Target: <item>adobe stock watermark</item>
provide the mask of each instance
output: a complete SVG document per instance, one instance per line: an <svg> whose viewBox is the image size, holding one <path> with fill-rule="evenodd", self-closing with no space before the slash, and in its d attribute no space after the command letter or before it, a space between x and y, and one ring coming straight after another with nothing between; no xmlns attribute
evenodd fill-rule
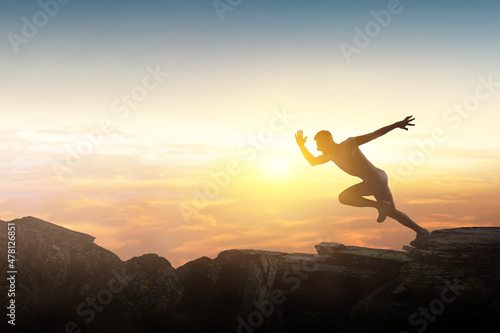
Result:
<svg viewBox="0 0 500 333"><path fill-rule="evenodd" d="M7 35L12 48L17 55L19 53L21 45L26 45L38 35L41 28L44 28L49 22L53 18L60 12L61 5L66 5L72 0L41 0L37 2L40 8L40 10L34 13L30 19L25 16L21 17L22 25L20 30L20 34L13 32L9 32Z"/></svg>
<svg viewBox="0 0 500 333"><path fill-rule="evenodd" d="M147 73L143 77L141 84L134 86L129 93L125 93L111 103L110 109L115 114L118 119L111 117L106 117L100 120L98 124L91 130L83 134L83 138L79 141L71 145L66 145L66 155L64 162L52 161L52 168L59 181L63 181L65 176L81 165L84 157L93 153L95 148L103 143L105 135L111 133L116 125L117 121L126 119L130 114L132 110L137 108L148 96L150 92L156 89L162 84L169 73L163 72L157 63L155 69L148 65L145 69Z"/></svg>
<svg viewBox="0 0 500 333"><path fill-rule="evenodd" d="M373 19L367 22L362 29L358 26L353 27L355 33L352 44L345 42L341 42L339 46L348 64L352 62L352 57L354 54L358 54L369 45L373 39L380 35L383 28L387 28L391 22L394 15L398 15L404 10L399 0L389 0L386 8L379 11L371 10L370 13Z"/></svg>
<svg viewBox="0 0 500 333"><path fill-rule="evenodd" d="M409 316L408 321L411 326L415 328L418 333L423 333L428 328L429 324L435 322L438 316L444 313L446 306L454 302L461 293L460 290L464 290L466 288L458 284L458 280L456 277L453 283L448 280L443 280L446 286L441 291L440 297L435 299L431 300L427 306L420 306L418 310L414 312ZM406 331L401 331L401 333L410 333Z"/></svg>
<svg viewBox="0 0 500 333"><path fill-rule="evenodd" d="M442 117L447 127L437 127L432 130L430 137L422 140L415 140L416 148L411 151L407 156L399 156L399 164L397 174L390 174L391 178L391 182L397 183L402 180L413 175L417 168L424 164L427 160L436 150L439 145L444 143L448 138L447 132L460 128L464 120L467 119L480 108L481 102L491 98L500 86L500 82L494 80L493 75L491 74L486 77L482 76L478 77L478 83L474 89L474 93L467 96L459 103L455 104L444 112Z"/></svg>
<svg viewBox="0 0 500 333"><path fill-rule="evenodd" d="M119 273L114 270L111 272L113 276L107 283L105 288L103 288L97 292L95 296L87 297L85 301L76 306L76 313L82 318L86 324L90 324L96 319L96 311L99 313L103 311L105 307L113 301L114 295L122 292L125 288L135 277L126 278L124 272L126 268L122 268L122 271ZM82 329L76 321L67 321L64 326L64 332L81 333Z"/></svg>
<svg viewBox="0 0 500 333"><path fill-rule="evenodd" d="M295 116L287 111L286 106L280 110L273 110L273 116L269 121L268 126L261 129L256 135L248 137L239 144L237 148L237 153L239 158L233 158L226 163L224 169L208 173L208 180L201 186L195 189L193 197L189 204L183 203L179 204L180 211L186 224L190 224L191 217L199 214L201 210L207 207L211 201L216 199L219 195L221 190L229 186L233 177L241 173L243 169L242 161L251 162L255 160L259 152L265 149L274 139L276 134L285 130Z"/></svg>
<svg viewBox="0 0 500 333"><path fill-rule="evenodd" d="M236 7L240 5L243 1L244 0L216 0L212 2L213 7L219 18L221 22L224 21L225 17L224 16L226 12L233 12Z"/></svg>
<svg viewBox="0 0 500 333"><path fill-rule="evenodd" d="M252 333L264 324L266 318L269 318L275 311L278 306L286 302L286 297L282 289L272 289L269 294L268 298L261 301L253 301L253 303L255 310L249 313L245 319L239 316L235 319L238 323L237 330L236 328L237 333ZM317 267L317 263L312 261L312 265L310 265L303 263L300 268L285 271L281 277L282 282L287 285L289 285L289 291L292 292L300 288L303 281L307 280L312 272L316 271Z"/></svg>

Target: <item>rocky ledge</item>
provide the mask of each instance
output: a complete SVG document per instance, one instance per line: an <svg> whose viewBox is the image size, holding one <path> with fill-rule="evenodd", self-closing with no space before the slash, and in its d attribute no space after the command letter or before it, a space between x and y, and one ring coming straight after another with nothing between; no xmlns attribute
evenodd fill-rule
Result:
<svg viewBox="0 0 500 333"><path fill-rule="evenodd" d="M215 258L201 257L174 270L167 259L149 253L123 262L114 254L93 243L94 237L67 229L32 217L14 220L16 228L16 328L37 332L320 332L439 332L499 331L500 322L500 228L462 228L433 231L431 238L416 248L404 246L405 252L349 246L338 243L323 243L316 245L317 254L287 253L256 250L225 250ZM2 300L12 286L3 280L0 289ZM7 249L7 232L0 233L0 247ZM1 271L8 272L8 262L4 259L0 264ZM0 327L12 328L4 319ZM7 230L7 222L1 222L2 230Z"/></svg>

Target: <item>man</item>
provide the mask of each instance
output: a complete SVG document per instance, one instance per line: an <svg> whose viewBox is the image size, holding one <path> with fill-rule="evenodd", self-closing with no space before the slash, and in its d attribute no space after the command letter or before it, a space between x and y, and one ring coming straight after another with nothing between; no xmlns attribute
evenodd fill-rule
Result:
<svg viewBox="0 0 500 333"><path fill-rule="evenodd" d="M351 137L338 144L334 142L331 133L323 130L317 133L314 138L318 149L323 154L315 157L305 148L306 136L304 139L302 130L297 131L295 138L305 159L313 166L331 161L348 174L362 178L362 182L348 188L339 194L339 201L343 204L358 207L372 207L377 209L379 215L376 221L382 223L388 216L396 220L403 225L415 231L418 237L409 244L416 246L430 236L430 232L418 225L402 212L396 209L392 194L388 186L388 179L386 173L372 164L360 150L359 146L371 141L397 128L408 130L407 126L414 126L412 116L408 116L403 120L384 127L374 132L356 137ZM373 195L376 200L371 200L364 197Z"/></svg>

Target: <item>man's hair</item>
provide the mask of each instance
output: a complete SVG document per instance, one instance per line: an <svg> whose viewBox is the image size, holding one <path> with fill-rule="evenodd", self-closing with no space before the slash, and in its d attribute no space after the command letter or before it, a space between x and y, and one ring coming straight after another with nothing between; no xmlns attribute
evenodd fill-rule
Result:
<svg viewBox="0 0 500 333"><path fill-rule="evenodd" d="M333 140L332 136L330 132L325 130L321 130L314 136L314 140L328 139Z"/></svg>

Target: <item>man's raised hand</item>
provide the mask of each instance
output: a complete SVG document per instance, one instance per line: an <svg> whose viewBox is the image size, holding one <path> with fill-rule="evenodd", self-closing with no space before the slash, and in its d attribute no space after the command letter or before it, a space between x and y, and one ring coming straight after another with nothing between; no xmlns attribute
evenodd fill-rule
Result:
<svg viewBox="0 0 500 333"><path fill-rule="evenodd" d="M303 146L305 143L307 139L307 137L304 138L303 136L303 132L304 131L300 130L295 134L295 137L296 141L299 146Z"/></svg>
<svg viewBox="0 0 500 333"><path fill-rule="evenodd" d="M407 126L414 126L416 125L412 123L410 123L416 119L412 117L414 116L407 116L404 120L397 122L396 125L397 127L406 130L408 130Z"/></svg>

